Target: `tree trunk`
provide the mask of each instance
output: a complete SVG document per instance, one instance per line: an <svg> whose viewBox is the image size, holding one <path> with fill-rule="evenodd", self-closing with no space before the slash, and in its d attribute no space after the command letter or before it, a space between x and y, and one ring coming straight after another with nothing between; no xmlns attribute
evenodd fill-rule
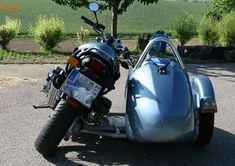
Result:
<svg viewBox="0 0 235 166"><path fill-rule="evenodd" d="M118 2L114 0L113 2L112 11L112 22L111 31L111 35L116 38L117 36L117 28L118 14L118 9L119 3Z"/></svg>

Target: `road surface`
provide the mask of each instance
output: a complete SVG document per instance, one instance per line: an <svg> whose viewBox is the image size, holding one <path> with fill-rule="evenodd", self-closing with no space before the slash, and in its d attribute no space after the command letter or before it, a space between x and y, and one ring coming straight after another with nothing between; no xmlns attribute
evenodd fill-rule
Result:
<svg viewBox="0 0 235 166"><path fill-rule="evenodd" d="M42 157L34 148L34 141L42 127L45 123L51 113L47 109L35 110L31 106L44 100L44 95L39 92L41 88L48 70L54 65L0 65L0 160L0 166L7 166L14 165L21 166L28 165L32 166L67 165L159 165L235 165L235 64L210 64L208 65L188 65L188 70L191 76L198 74L209 76L214 86L219 111L216 115L214 134L212 141L207 147L200 149L188 143L178 144L137 144L124 139L101 138L94 136L83 136L82 140L78 143L68 142L62 141L57 151L54 156L47 158ZM122 70L122 76L116 84L117 89L109 94L109 96L113 102L112 112L124 112L124 102L123 95L127 72Z"/></svg>

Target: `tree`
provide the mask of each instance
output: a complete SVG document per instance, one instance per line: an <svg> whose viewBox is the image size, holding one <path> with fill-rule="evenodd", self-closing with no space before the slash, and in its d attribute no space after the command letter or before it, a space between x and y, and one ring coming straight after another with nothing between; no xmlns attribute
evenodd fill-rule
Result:
<svg viewBox="0 0 235 166"><path fill-rule="evenodd" d="M99 0L101 10L105 10L107 9L112 11L112 21L111 32L114 37L118 36L117 35L117 25L118 15L120 15L124 13L130 5L134 3L135 0ZM70 6L72 8L76 10L77 8L82 7L87 7L89 3L89 1L87 0L51 0L53 1L57 3L57 4ZM138 0L138 2L142 3L145 5L147 5L152 3L156 3L159 1L157 0Z"/></svg>
<svg viewBox="0 0 235 166"><path fill-rule="evenodd" d="M230 12L235 10L235 1L233 0L211 0L209 4L210 9L208 13L207 12L207 16L213 19L214 20L219 20L225 15Z"/></svg>

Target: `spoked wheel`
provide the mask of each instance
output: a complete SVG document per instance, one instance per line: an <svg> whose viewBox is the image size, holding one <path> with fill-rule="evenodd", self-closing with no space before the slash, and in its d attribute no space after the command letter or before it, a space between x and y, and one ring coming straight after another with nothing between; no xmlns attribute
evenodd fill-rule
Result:
<svg viewBox="0 0 235 166"><path fill-rule="evenodd" d="M210 141L212 137L213 133L214 125L214 113L206 113L204 114L198 113L195 118L195 124L194 139L193 141L195 145L199 146L203 146L207 145Z"/></svg>
<svg viewBox="0 0 235 166"><path fill-rule="evenodd" d="M52 114L50 118L45 125L38 136L35 142L35 147L38 152L45 156L49 156L50 155L54 152L61 141L72 124L78 115L78 110L74 107L70 105L63 100L58 104L54 114Z"/></svg>

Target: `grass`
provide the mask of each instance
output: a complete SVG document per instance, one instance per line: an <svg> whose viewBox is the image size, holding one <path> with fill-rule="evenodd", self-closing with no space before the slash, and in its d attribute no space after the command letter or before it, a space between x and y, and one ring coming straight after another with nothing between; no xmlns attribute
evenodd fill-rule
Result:
<svg viewBox="0 0 235 166"><path fill-rule="evenodd" d="M120 16L119 19L118 30L120 34L129 35L131 36L140 33L152 33L159 29L163 29L167 31L172 31L172 25L174 24L176 17L185 12L190 13L194 15L199 18L206 12L208 8L206 4L202 3L189 3L179 2L165 1L161 1L157 4L145 6L136 2L129 8L127 12ZM0 23L4 21L5 16L9 16L17 18L21 20L22 26L21 33L27 33L30 25L33 25L37 16L41 14L51 15L55 15L62 18L65 22L66 28L66 32L69 34L74 34L79 30L81 26L88 28L92 31L90 27L86 26L81 20L80 17L84 15L94 20L93 14L86 9L79 9L75 11L70 8L66 6L61 6L56 4L51 0L35 0L31 1L27 0L1 0L0 4L11 5L15 5L17 4L21 6L21 12L14 12L0 11ZM106 11L107 12L97 13L101 22L106 26L108 31L110 31L111 20L111 16L110 12Z"/></svg>
<svg viewBox="0 0 235 166"><path fill-rule="evenodd" d="M64 63L66 62L66 58L68 55L68 54L56 52L19 52L4 50L0 49L0 64L59 64Z"/></svg>
<svg viewBox="0 0 235 166"><path fill-rule="evenodd" d="M66 58L71 54L69 53L62 53L54 51L55 52L19 52L4 50L0 49L0 64L65 64L66 62ZM204 59L188 57L181 57L184 63L187 64L195 64L214 63L226 63L235 62L233 61L218 60L208 59ZM132 61L136 63L138 61L140 53L138 52L132 51L131 54Z"/></svg>

